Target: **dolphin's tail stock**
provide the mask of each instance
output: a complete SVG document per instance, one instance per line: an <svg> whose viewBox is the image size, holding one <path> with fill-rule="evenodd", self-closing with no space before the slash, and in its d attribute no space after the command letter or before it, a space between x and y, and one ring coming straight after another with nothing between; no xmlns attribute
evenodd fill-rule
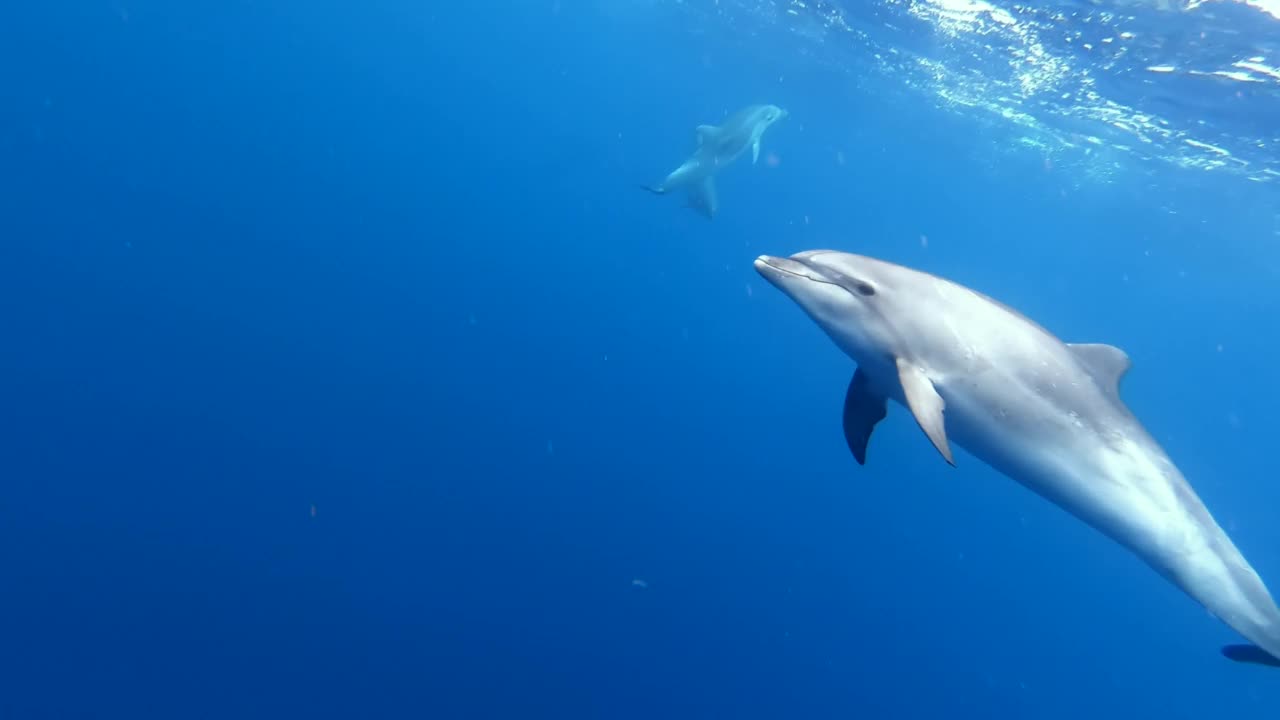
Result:
<svg viewBox="0 0 1280 720"><path fill-rule="evenodd" d="M1271 622L1265 626L1242 626L1236 628L1250 643L1224 645L1220 650L1223 656L1233 661L1245 664L1253 664L1276 668L1280 668L1280 609L1272 613Z"/></svg>
<svg viewBox="0 0 1280 720"><path fill-rule="evenodd" d="M1259 575L1240 557L1240 563L1228 563L1234 575L1235 586L1242 597L1246 598L1250 613L1226 613L1219 615L1222 619L1233 618L1226 623L1241 634L1250 643L1228 645L1221 648L1221 654L1236 662L1280 668L1280 611Z"/></svg>

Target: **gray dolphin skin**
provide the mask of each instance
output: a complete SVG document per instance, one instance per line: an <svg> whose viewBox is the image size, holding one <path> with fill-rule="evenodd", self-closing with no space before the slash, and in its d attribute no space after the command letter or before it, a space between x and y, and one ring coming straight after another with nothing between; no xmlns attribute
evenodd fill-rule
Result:
<svg viewBox="0 0 1280 720"><path fill-rule="evenodd" d="M783 108L768 104L749 106L733 114L720 126L702 125L696 128L698 146L693 155L656 185L642 187L658 195L682 189L688 193L687 206L710 219L718 213L719 205L714 179L715 174L730 164L750 148L754 165L758 160L762 135L770 126L789 115Z"/></svg>
<svg viewBox="0 0 1280 720"><path fill-rule="evenodd" d="M1235 661L1280 666L1280 613L1267 588L1164 451L1120 399L1119 382L1131 365L1125 352L1110 345L1065 343L1016 311L980 293L927 273L865 256L818 249L784 258L761 256L753 264L762 277L794 300L857 365L846 393L843 416L845 438L858 464L865 464L868 441L876 424L886 416L888 398L906 408L944 459L954 466L953 444L1075 516L1128 549L1254 645L1229 645L1221 653Z"/></svg>

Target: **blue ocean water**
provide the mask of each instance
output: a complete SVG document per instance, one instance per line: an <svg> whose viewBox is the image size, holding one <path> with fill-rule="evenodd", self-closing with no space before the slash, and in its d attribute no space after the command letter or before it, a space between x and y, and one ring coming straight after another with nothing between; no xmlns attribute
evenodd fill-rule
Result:
<svg viewBox="0 0 1280 720"><path fill-rule="evenodd" d="M1123 394L1266 581L1280 587L1280 486L1273 478L1277 290L1277 14L1266 2L1012 2L976 0L536 0L495 4L377 0L370 2L35 2L8 7L0 50L0 297L5 341L0 352L0 570L0 718L477 717L996 718L1268 717L1280 706L1280 673L1224 660L1217 649L1240 638L1119 547L962 452L948 469L900 407L877 430L867 466L853 464L840 433L840 404L853 365L797 308L753 271L753 258L825 247L864 253L941 274L1012 304L1069 341L1115 343L1134 359ZM713 221L638 188L663 176L693 149L693 128L760 101L791 113L765 135L760 163L739 160L721 174L721 212Z"/></svg>

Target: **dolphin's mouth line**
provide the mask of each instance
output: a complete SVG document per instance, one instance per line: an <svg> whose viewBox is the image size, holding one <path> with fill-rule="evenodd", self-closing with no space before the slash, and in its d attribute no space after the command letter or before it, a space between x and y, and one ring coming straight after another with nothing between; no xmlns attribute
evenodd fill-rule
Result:
<svg viewBox="0 0 1280 720"><path fill-rule="evenodd" d="M798 273L779 266L772 263L768 260L761 260L765 265L779 272L815 282L834 286L838 288L845 289L843 286L836 282L829 280L824 277L814 277L811 275ZM791 258L786 258L791 261L801 265L815 273L821 273L804 261Z"/></svg>

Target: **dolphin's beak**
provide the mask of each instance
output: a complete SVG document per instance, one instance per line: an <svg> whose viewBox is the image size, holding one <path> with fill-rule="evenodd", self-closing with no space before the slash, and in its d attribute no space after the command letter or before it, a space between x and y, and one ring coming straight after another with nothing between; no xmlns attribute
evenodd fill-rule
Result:
<svg viewBox="0 0 1280 720"><path fill-rule="evenodd" d="M792 259L761 255L753 263L758 273L772 284L781 288L784 282L799 280L822 280L826 278L814 277L815 273L814 269L805 263Z"/></svg>

